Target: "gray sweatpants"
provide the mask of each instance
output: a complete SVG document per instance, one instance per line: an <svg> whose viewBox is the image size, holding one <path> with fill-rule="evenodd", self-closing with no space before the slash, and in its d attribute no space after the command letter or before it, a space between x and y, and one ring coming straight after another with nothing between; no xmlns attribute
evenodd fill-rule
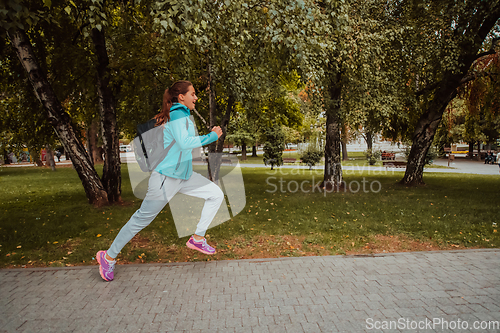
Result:
<svg viewBox="0 0 500 333"><path fill-rule="evenodd" d="M194 172L188 180L178 179L164 176L157 172L153 171L149 180L148 189L146 196L140 207L120 231L106 253L114 259L122 249L137 233L150 224L163 208L176 193L180 193L196 197L205 199L205 203L201 215L195 234L200 236L204 236L207 229L217 212L224 198L223 192L217 185L198 173Z"/></svg>

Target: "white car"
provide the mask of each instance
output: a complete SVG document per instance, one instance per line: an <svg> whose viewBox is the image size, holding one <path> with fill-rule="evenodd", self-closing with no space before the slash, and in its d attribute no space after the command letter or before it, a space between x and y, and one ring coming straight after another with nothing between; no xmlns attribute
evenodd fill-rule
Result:
<svg viewBox="0 0 500 333"><path fill-rule="evenodd" d="M131 146L129 145L120 145L119 149L121 153L122 152L130 152L131 150Z"/></svg>

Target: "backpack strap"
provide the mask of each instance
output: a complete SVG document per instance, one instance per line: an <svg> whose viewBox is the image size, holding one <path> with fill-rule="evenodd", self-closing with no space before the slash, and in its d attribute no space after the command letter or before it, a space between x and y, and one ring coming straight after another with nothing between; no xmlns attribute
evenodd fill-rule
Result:
<svg viewBox="0 0 500 333"><path fill-rule="evenodd" d="M142 134L146 132L155 127L157 121L153 118L147 122L142 124L137 125L137 135L139 139L143 153L147 160L148 156L147 151L145 145L144 146L144 141L142 137Z"/></svg>

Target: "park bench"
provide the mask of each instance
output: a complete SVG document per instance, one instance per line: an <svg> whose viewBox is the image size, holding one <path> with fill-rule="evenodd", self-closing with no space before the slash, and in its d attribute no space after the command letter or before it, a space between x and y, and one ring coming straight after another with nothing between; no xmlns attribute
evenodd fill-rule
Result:
<svg viewBox="0 0 500 333"><path fill-rule="evenodd" d="M395 154L393 153L382 153L381 156L381 160L394 160L395 158Z"/></svg>
<svg viewBox="0 0 500 333"><path fill-rule="evenodd" d="M295 163L296 161L296 159L294 158L283 158L283 163Z"/></svg>
<svg viewBox="0 0 500 333"><path fill-rule="evenodd" d="M400 167L405 168L407 164L407 162L405 161L383 161L383 166L387 167L386 168L390 167L394 167L396 168Z"/></svg>

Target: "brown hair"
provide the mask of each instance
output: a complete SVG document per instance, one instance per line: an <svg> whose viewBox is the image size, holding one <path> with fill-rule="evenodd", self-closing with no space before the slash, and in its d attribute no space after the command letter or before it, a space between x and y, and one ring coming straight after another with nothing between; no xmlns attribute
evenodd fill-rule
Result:
<svg viewBox="0 0 500 333"><path fill-rule="evenodd" d="M156 127L163 124L170 120L170 109L173 104L178 102L178 98L179 94L185 95L188 92L189 88L193 84L189 81L175 81L170 88L166 89L164 94L163 99L162 111L153 118L157 120Z"/></svg>

